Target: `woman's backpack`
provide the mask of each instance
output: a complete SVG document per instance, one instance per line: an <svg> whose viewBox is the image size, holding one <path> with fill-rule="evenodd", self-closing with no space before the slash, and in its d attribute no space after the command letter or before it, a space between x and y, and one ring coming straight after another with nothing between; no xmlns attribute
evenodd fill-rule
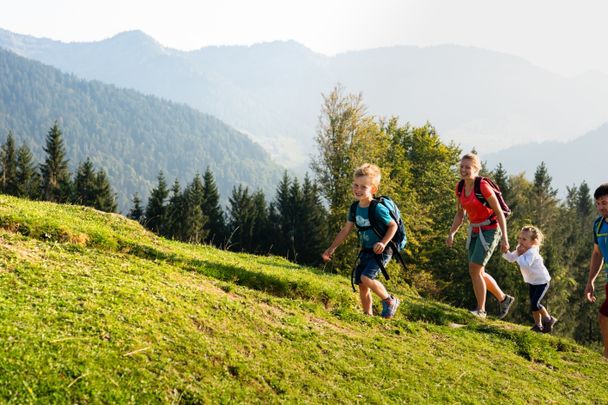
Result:
<svg viewBox="0 0 608 405"><path fill-rule="evenodd" d="M475 179L474 188L474 192L477 199L485 206L491 208L488 202L481 192L481 181L485 180L490 187L494 192L505 217L508 218L511 213L511 210L505 201L499 186L490 179L482 176L477 176ZM464 186L464 180L460 180L457 187L457 194L459 198L463 192ZM495 215L491 216L494 217Z"/></svg>

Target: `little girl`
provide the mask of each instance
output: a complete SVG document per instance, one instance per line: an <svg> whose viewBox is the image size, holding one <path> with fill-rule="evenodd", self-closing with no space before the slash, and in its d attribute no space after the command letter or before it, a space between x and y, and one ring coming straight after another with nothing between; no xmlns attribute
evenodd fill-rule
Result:
<svg viewBox="0 0 608 405"><path fill-rule="evenodd" d="M540 302L544 297L549 287L549 282L551 278L548 271L543 262L543 258L540 256L539 249L543 239L543 235L539 229L533 226L525 226L521 230L518 236L518 245L515 251L504 253L503 257L510 262L517 262L519 266L525 282L529 285L529 292L531 304L531 309L535 324L531 330L537 332L550 333L557 319L551 316L546 309Z"/></svg>

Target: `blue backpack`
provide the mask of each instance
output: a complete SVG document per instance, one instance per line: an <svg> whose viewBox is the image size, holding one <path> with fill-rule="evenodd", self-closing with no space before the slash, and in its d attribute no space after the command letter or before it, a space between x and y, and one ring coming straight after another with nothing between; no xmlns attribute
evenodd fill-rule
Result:
<svg viewBox="0 0 608 405"><path fill-rule="evenodd" d="M370 204L368 214L370 225L361 227L356 224L359 233L371 229L381 240L387 231L386 225L378 222L376 216L376 208L379 203L386 207L391 217L397 224L397 231L387 246L393 250L393 257L402 264L405 271L406 265L400 252L403 250L407 243L407 237L404 223L401 217L400 211L395 202L389 196L381 196L372 200ZM351 204L350 211L350 218L356 217L356 211L358 204L357 200ZM381 260L378 260L381 270L386 280L389 280L390 278ZM361 254L365 250L361 250L357 258L357 262ZM356 264L351 279L354 280L354 275ZM352 283L353 287L354 290L354 283Z"/></svg>

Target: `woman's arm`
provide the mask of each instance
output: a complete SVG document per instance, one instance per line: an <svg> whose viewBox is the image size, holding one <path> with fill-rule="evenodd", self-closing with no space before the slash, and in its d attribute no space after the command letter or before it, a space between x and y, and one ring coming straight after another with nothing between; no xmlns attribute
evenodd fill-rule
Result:
<svg viewBox="0 0 608 405"><path fill-rule="evenodd" d="M501 247L502 252L505 253L509 250L509 246L507 230L506 221L504 214L497 199L495 194L492 192L491 196L485 198L494 212L496 216L498 224L502 232Z"/></svg>
<svg viewBox="0 0 608 405"><path fill-rule="evenodd" d="M450 228L448 236L446 240L446 245L451 248L453 244L454 237L456 233L462 224L464 220L464 210L457 198L457 211L454 218L453 222Z"/></svg>

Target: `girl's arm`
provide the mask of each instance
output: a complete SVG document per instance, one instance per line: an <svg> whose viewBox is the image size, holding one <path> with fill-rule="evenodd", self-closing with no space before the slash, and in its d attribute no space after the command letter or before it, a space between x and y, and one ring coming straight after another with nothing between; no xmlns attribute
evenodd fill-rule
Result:
<svg viewBox="0 0 608 405"><path fill-rule="evenodd" d="M354 223L347 220L346 222L330 246L322 255L323 260L326 262L330 260L334 253L336 248L346 239L348 235L354 227Z"/></svg>
<svg viewBox="0 0 608 405"><path fill-rule="evenodd" d="M507 230L506 221L504 214L502 210L494 193L492 191L492 195L488 198L487 196L486 198L492 209L496 215L499 226L502 232L501 245L501 249L504 254L509 250L509 246Z"/></svg>
<svg viewBox="0 0 608 405"><path fill-rule="evenodd" d="M536 250L530 249L524 253L517 258L517 262L520 266L520 267L529 269L531 268L534 261L540 256L538 252Z"/></svg>
<svg viewBox="0 0 608 405"><path fill-rule="evenodd" d="M504 253L503 254L503 258L512 263L518 260L519 255L516 250L512 252L508 251Z"/></svg>
<svg viewBox="0 0 608 405"><path fill-rule="evenodd" d="M464 210L457 198L457 210L446 241L446 245L451 248L453 244L454 237L456 233L462 224L464 220Z"/></svg>

